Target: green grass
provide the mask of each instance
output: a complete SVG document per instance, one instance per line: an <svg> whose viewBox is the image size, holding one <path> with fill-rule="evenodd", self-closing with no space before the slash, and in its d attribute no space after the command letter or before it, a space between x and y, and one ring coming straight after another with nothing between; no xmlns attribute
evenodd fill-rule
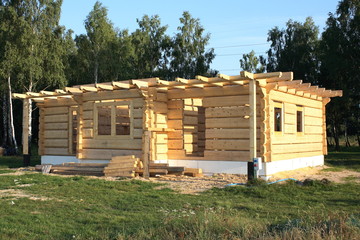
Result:
<svg viewBox="0 0 360 240"><path fill-rule="evenodd" d="M347 169L360 172L360 147L342 147L340 151L339 152L331 151L325 158L325 163L326 165L331 167L330 169L326 169L326 171L341 171L345 169Z"/></svg>
<svg viewBox="0 0 360 240"><path fill-rule="evenodd" d="M345 232L335 236L355 236L360 233L360 210L359 185L354 183L326 185L316 182L310 186L299 186L292 182L285 184L262 185L254 187L231 187L223 189L214 189L199 195L191 195L179 194L169 189L158 189L156 184L136 180L128 181L108 181L83 177L60 177L36 173L34 174L0 176L0 190L16 189L32 196L45 197L43 201L30 199L26 197L15 198L9 195L0 194L0 239L167 239L219 239L274 237L283 237L298 231L303 231L302 236L309 237L308 232L319 235L326 224L329 235L340 228Z"/></svg>
<svg viewBox="0 0 360 240"><path fill-rule="evenodd" d="M215 188L198 195L180 194L168 188L158 188L159 184L136 180L126 180L108 181L78 176L62 177L29 172L23 175L0 175L0 239L127 239L296 239L357 239L360 234L360 185L349 176L346 183L342 184L331 183L325 184L319 181L314 181L302 187L294 182L268 185L261 184L248 187L238 186L221 189ZM330 153L330 161L335 162L334 167L356 169L358 156L354 152L338 153ZM0 173L23 162L21 158L0 157ZM16 197L8 193L17 193Z"/></svg>

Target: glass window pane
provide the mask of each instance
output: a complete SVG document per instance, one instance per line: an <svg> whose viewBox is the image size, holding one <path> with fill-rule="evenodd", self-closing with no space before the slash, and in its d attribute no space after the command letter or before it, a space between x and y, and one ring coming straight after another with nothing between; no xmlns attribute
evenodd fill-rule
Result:
<svg viewBox="0 0 360 240"><path fill-rule="evenodd" d="M98 135L111 135L111 106L100 106L97 108L98 112Z"/></svg>
<svg viewBox="0 0 360 240"><path fill-rule="evenodd" d="M297 111L297 132L303 132L303 112L301 111Z"/></svg>
<svg viewBox="0 0 360 240"><path fill-rule="evenodd" d="M130 135L130 115L129 106L127 105L119 105L121 106L116 106L116 135Z"/></svg>
<svg viewBox="0 0 360 240"><path fill-rule="evenodd" d="M280 108L275 107L274 110L275 120L274 118L275 127L274 125L275 131L282 131L282 109Z"/></svg>

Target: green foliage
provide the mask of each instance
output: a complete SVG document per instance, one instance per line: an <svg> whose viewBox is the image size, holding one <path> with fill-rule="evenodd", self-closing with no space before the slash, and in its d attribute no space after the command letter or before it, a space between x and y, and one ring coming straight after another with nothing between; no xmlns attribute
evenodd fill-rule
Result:
<svg viewBox="0 0 360 240"><path fill-rule="evenodd" d="M195 77L197 75L212 75L215 73L210 71L210 67L211 61L215 58L214 49L205 50L205 48L208 43L210 38L210 34L204 34L205 30L200 23L199 19L192 18L189 12L185 11L180 19L181 26L178 27L178 32L172 40L172 48L170 54L170 70L172 78L179 77L190 79Z"/></svg>
<svg viewBox="0 0 360 240"><path fill-rule="evenodd" d="M267 70L270 72L275 71L294 71L294 79L301 79L306 82L317 83L317 76L319 68L319 64L317 52L319 41L318 37L319 31L312 18L308 16L304 23L290 20L286 23L286 29L280 29L276 27L270 30L268 34L268 40L271 44L270 48L267 52L268 56Z"/></svg>
<svg viewBox="0 0 360 240"><path fill-rule="evenodd" d="M251 52L247 54L243 54L243 58L241 59L240 60L240 66L243 71L247 71L253 73L261 73L265 72L266 64L266 59L262 56L258 56L260 57L255 56L255 52L252 50Z"/></svg>
<svg viewBox="0 0 360 240"><path fill-rule="evenodd" d="M327 121L332 125L329 129L329 135L334 137L337 149L339 149L339 138L341 134L350 135L357 135L360 145L360 95L358 90L360 86L359 80L360 76L359 65L360 67L360 48L359 44L360 28L360 0L344 0L339 2L336 13L330 13L326 23L326 28L322 35L321 48L321 76L320 81L323 87L334 89L342 89L344 96L329 103L327 111Z"/></svg>

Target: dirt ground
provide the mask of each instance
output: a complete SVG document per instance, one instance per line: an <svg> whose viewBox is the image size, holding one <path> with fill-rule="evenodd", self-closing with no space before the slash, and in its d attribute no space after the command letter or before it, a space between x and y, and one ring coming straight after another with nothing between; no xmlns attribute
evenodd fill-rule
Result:
<svg viewBox="0 0 360 240"><path fill-rule="evenodd" d="M246 175L226 174L215 174L212 176L197 177L175 176L161 176L157 178L150 178L149 181L162 183L166 183L166 187L171 188L185 194L196 194L200 192L205 191L214 187L223 188L228 184L235 183L246 183L247 179ZM321 166L319 167L309 167L291 171L281 172L273 175L268 181L274 181L287 178L293 178L297 180L302 181L306 179L321 180L325 178L332 182L342 183L349 181L360 183L360 172L346 170L339 172L332 172L322 171L329 167L325 166Z"/></svg>
<svg viewBox="0 0 360 240"><path fill-rule="evenodd" d="M214 187L222 188L231 183L246 183L247 179L246 175L228 174L215 174L211 176L196 177L180 176L169 175L149 178L148 180L137 176L136 180L149 181L157 183L164 183L164 185L158 188L170 188L185 194L197 194L203 191L205 191ZM360 172L345 170L337 172L323 171L329 167L325 166L321 166L319 167L309 167L291 171L281 172L273 175L268 181L274 181L287 178L293 178L301 181L308 179L320 180L325 178L332 182L343 183L349 181L360 183ZM26 169L20 168L17 172L1 174L0 175L20 175L34 171L34 169ZM90 177L93 178L99 178L111 181L117 180L117 178L107 177ZM70 177L71 176L59 175L58 176ZM6 194L5 192L0 192L0 197L2 193ZM22 194L22 192L14 194ZM8 194L6 195L15 195L13 194Z"/></svg>

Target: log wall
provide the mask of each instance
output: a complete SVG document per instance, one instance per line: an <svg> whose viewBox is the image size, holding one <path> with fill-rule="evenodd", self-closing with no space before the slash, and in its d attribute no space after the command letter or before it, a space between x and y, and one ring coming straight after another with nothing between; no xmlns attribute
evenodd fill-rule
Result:
<svg viewBox="0 0 360 240"><path fill-rule="evenodd" d="M271 161L281 160L304 157L323 155L323 150L324 122L323 118L324 114L322 100L316 100L293 95L273 90L269 93L270 99L270 111L271 143ZM274 132L274 101L283 103L283 132ZM302 106L303 112L303 132L297 132L296 119L297 106Z"/></svg>

